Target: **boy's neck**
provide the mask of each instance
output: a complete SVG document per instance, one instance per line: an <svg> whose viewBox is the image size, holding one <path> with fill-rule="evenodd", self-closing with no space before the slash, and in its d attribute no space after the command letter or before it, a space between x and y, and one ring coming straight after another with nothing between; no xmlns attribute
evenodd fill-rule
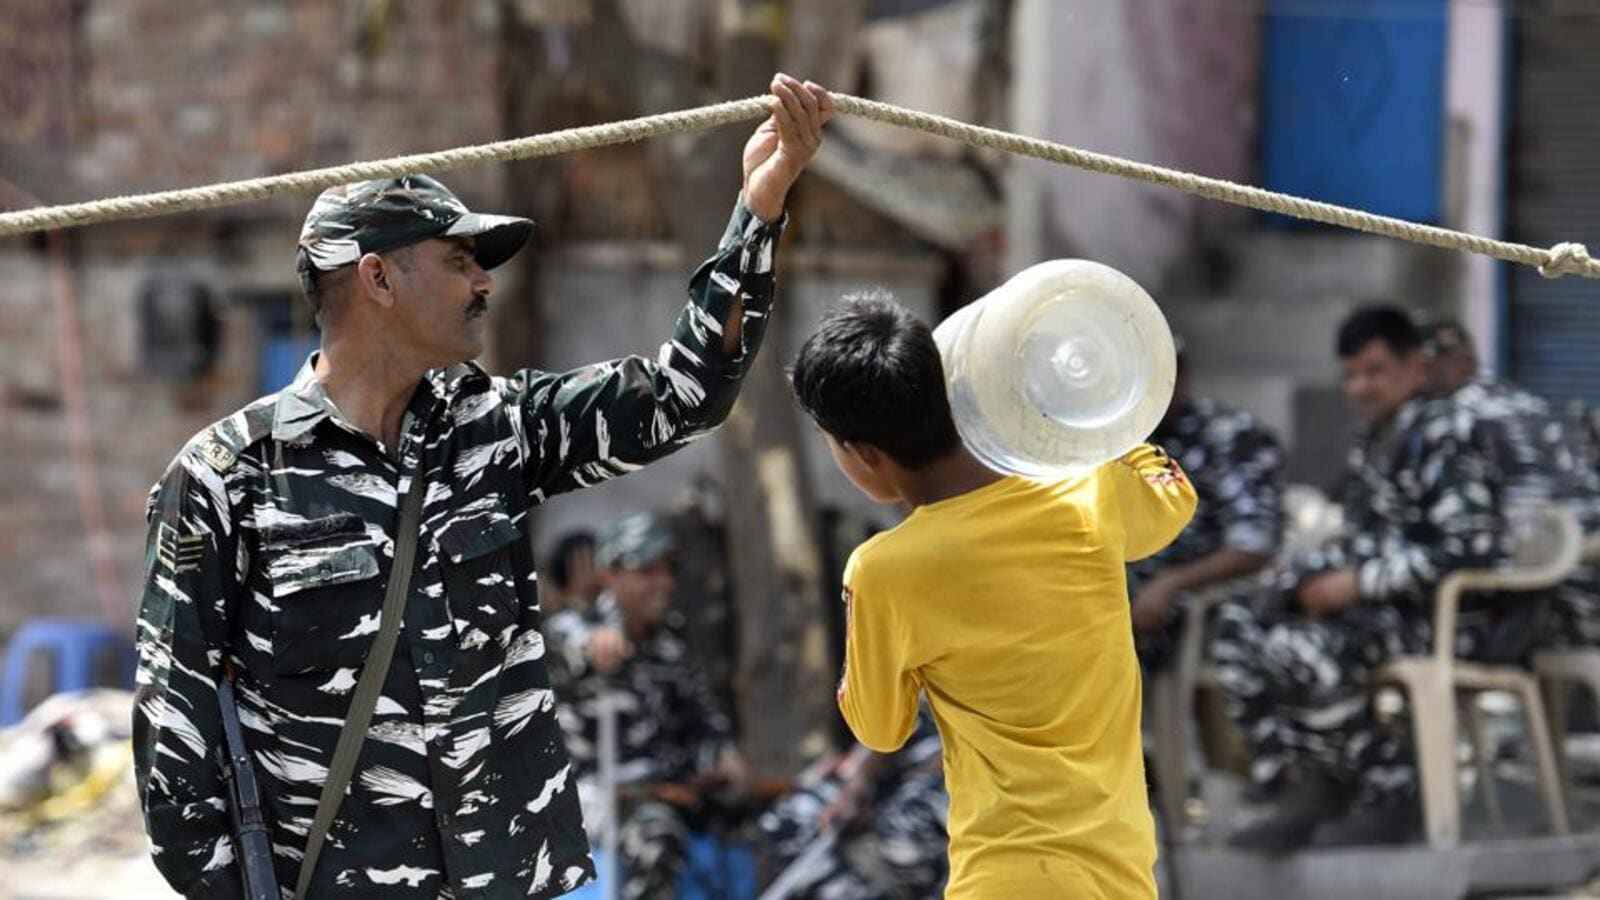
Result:
<svg viewBox="0 0 1600 900"><path fill-rule="evenodd" d="M904 470L898 487L902 498L915 507L935 503L962 495L994 483L1005 477L984 465L969 453L963 445L954 451L915 470Z"/></svg>

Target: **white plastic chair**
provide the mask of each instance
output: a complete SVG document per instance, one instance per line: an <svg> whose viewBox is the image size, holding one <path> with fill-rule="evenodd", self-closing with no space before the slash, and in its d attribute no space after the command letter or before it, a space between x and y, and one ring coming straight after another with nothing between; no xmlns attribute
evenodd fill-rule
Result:
<svg viewBox="0 0 1600 900"><path fill-rule="evenodd" d="M1183 609L1184 623L1175 657L1168 667L1151 678L1146 685L1148 719L1154 740L1152 759L1158 803L1165 825L1180 837L1186 822L1191 774L1190 765L1194 742L1189 738L1197 689L1215 681L1205 664L1206 628L1210 610L1228 597L1242 580L1216 585L1189 594ZM1321 546L1338 534L1342 524L1342 510L1317 488L1300 483L1286 486L1283 501L1286 526L1280 558L1286 558L1300 551Z"/></svg>
<svg viewBox="0 0 1600 900"><path fill-rule="evenodd" d="M1552 741L1556 747L1558 769L1566 797L1572 797L1570 771L1564 750L1566 734L1564 686L1571 684L1587 689L1593 702L1600 703L1600 648L1586 647L1563 647L1540 651L1533 656L1533 668L1539 682L1546 709ZM1584 549L1583 560L1591 564L1600 563L1600 534L1589 535Z"/></svg>
<svg viewBox="0 0 1600 900"><path fill-rule="evenodd" d="M1460 570L1450 573L1439 586L1435 600L1433 650L1430 655L1397 658L1375 672L1372 683L1399 685L1409 696L1422 796L1425 827L1429 843L1436 848L1454 847L1460 840L1460 803L1455 751L1457 739L1456 692L1506 691L1520 699L1527 721L1528 735L1551 832L1559 835L1569 833L1568 817L1544 704L1534 675L1517 666L1488 665L1457 660L1453 654L1461 594L1472 591L1533 593L1544 591L1562 582L1581 560L1583 535L1574 514L1565 509L1543 505L1511 513L1516 538L1513 563L1509 568L1490 570ZM1472 714L1480 778L1495 810L1492 777L1475 704Z"/></svg>
<svg viewBox="0 0 1600 900"><path fill-rule="evenodd" d="M1151 761L1155 776L1157 798L1164 824L1176 837L1181 835L1187 819L1186 805L1189 798L1191 749L1190 729L1195 695L1202 673L1207 617L1210 609L1227 597L1226 589L1215 588L1190 595L1183 609L1184 622L1177 651L1169 666L1152 677L1145 686L1148 717L1154 740Z"/></svg>

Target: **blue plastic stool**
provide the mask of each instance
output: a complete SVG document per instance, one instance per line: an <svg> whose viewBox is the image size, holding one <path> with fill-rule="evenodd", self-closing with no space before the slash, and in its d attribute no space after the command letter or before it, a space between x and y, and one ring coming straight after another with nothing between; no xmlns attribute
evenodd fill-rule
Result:
<svg viewBox="0 0 1600 900"><path fill-rule="evenodd" d="M105 654L113 654L117 661L124 686L132 686L134 665L132 648L126 640L106 625L95 620L35 619L27 622L14 634L7 647L4 659L4 674L0 678L0 726L14 725L25 716L24 701L29 665L35 652L45 652L53 658L54 680L52 693L82 690L96 686L97 661Z"/></svg>
<svg viewBox="0 0 1600 900"><path fill-rule="evenodd" d="M679 900L748 900L757 896L755 857L750 848L739 844L725 843L710 834L692 834L689 842L686 864L679 881Z"/></svg>
<svg viewBox="0 0 1600 900"><path fill-rule="evenodd" d="M710 835L697 833L690 836L685 868L680 877L678 888L678 900L748 900L757 896L755 859L752 851L746 846L724 843ZM597 848L591 852L600 876L597 880L567 895L567 900L599 900L603 897L604 853Z"/></svg>

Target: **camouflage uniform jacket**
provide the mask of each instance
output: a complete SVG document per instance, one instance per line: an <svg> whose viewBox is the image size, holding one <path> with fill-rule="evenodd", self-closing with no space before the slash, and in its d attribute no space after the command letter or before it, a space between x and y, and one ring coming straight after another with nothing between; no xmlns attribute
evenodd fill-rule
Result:
<svg viewBox="0 0 1600 900"><path fill-rule="evenodd" d="M1557 502L1571 506L1587 532L1600 527L1600 475L1589 464L1590 454L1585 433L1564 418L1553 414L1543 399L1508 384L1477 379L1458 389L1450 398L1475 418L1505 479L1507 502Z"/></svg>
<svg viewBox="0 0 1600 900"><path fill-rule="evenodd" d="M397 501L418 465L427 481L417 562L399 641L355 774L320 862L312 896L551 897L591 878L593 871L546 669L527 521L528 508L554 495L623 475L711 430L726 416L764 332L774 287L773 260L781 225L765 225L740 203L716 254L691 277L688 304L657 361L634 356L558 374L530 370L495 378L471 363L429 373L411 398L394 462L374 440L343 421L307 365L290 387L244 408L196 437L177 457L153 492L137 639L140 659L134 721L138 784L157 866L174 886L194 896L225 896L239 889L214 749L222 744L215 687L226 661L234 668L245 733L262 780L281 885L292 885L322 784L365 654L376 632L392 554ZM722 322L742 300L742 347L732 359L723 350Z"/></svg>
<svg viewBox="0 0 1600 900"><path fill-rule="evenodd" d="M1558 504L1572 510L1586 534L1600 532L1600 472L1593 467L1593 449L1583 425L1553 414L1544 400L1506 383L1476 380L1457 390L1451 398L1472 413L1505 480L1506 504ZM1553 593L1555 615L1550 626L1555 642L1593 645L1600 636L1600 567L1584 562Z"/></svg>
<svg viewBox="0 0 1600 900"><path fill-rule="evenodd" d="M692 660L679 630L664 623L643 640L635 642L634 652L614 673L602 674L590 667L586 658L587 634L600 624L621 628L622 618L613 595L606 593L590 611L565 610L551 620L552 664L559 666L556 687L557 713L567 737L567 747L579 777L589 778L598 774L600 699L608 694L618 704L618 782L683 782L714 767L721 753L734 746L733 722L715 694L703 669Z"/></svg>
<svg viewBox="0 0 1600 900"><path fill-rule="evenodd" d="M1276 439L1247 413L1223 408L1209 399L1201 398L1179 403L1149 439L1161 447L1190 475L1200 500L1195 517L1173 543L1159 553L1129 566L1135 580L1152 577L1162 570L1194 561L1223 549L1270 555L1278 549L1282 528L1281 471L1284 457Z"/></svg>
<svg viewBox="0 0 1600 900"><path fill-rule="evenodd" d="M1279 573L1278 588L1287 599L1306 578L1344 565L1356 568L1360 601L1340 614L1344 619L1390 633L1405 622L1404 649L1417 651L1430 633L1434 591L1451 570L1496 566L1508 558L1501 512L1502 481L1472 414L1448 399L1415 398L1404 405L1387 426L1365 432L1350 452L1341 499L1344 517L1344 534L1334 546L1304 554Z"/></svg>

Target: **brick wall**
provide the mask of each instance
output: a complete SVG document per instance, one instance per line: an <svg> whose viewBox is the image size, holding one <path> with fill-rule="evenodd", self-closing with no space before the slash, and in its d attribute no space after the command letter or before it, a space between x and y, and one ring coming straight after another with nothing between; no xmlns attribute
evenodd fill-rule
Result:
<svg viewBox="0 0 1600 900"><path fill-rule="evenodd" d="M435 0L390 4L383 20L364 19L361 4L278 2L222 5L195 0L67 3L9 0L0 19L0 115L18 126L0 130L0 206L23 206L18 189L50 202L195 184L502 138L497 1ZM67 275L81 338L86 413L107 534L103 546L115 574L113 616L128 623L136 602L146 491L184 439L256 396L260 311L252 297L294 298L293 240L310 198L292 198L204 213L83 229L66 234ZM75 462L58 354L57 268L42 240L0 241L0 555L0 634L31 615L97 615L101 610L79 498L84 469ZM174 271L205 283L218 298L222 340L216 367L204 378L175 380L152 375L140 357L136 298L148 277ZM468 203L487 203L501 194L502 170L480 167L448 178Z"/></svg>

